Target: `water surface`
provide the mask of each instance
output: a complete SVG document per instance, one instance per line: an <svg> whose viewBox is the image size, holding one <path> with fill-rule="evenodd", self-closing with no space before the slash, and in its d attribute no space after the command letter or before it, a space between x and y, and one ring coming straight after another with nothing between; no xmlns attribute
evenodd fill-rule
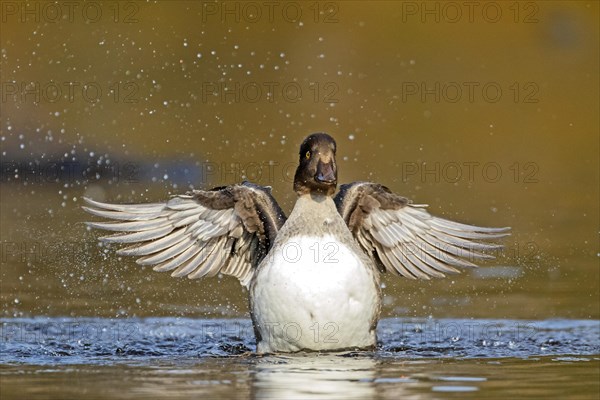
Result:
<svg viewBox="0 0 600 400"><path fill-rule="evenodd" d="M26 394L27 398L74 398L90 395L101 398L183 398L193 395L234 398L396 398L400 396L435 398L451 394L471 398L534 398L554 396L565 398L592 398L598 391L600 368L600 321L576 320L548 320L544 321L456 319L384 319L379 326L379 345L377 351L363 352L281 354L260 356L253 353L254 343L250 321L241 319L130 318L126 319L78 318L10 318L1 320L1 345L3 364L0 368L3 396L11 397Z"/></svg>

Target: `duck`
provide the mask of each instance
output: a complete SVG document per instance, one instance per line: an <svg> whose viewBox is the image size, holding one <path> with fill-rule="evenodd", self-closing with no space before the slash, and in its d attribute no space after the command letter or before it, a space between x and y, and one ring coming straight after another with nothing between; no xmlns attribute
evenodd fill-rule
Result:
<svg viewBox="0 0 600 400"><path fill-rule="evenodd" d="M377 347L377 325L381 314L383 294L380 279L384 273L411 279L441 278L477 266L476 261L495 258L489 252L503 247L495 240L510 234L509 227L498 228L482 227L455 222L431 215L424 204L416 204L379 183L360 181L337 186L336 140L326 133L312 133L300 145L298 166L294 176L293 189L298 199L287 217L273 196L271 188L246 181L207 190L192 190L163 202L142 204L111 204L85 198L84 211L105 220L85 223L91 228L117 232L98 239L104 243L127 244L115 252L119 255L137 257L137 265L152 266L154 271L171 273L172 277L204 278L221 274L236 277L247 292L258 354L299 352L304 351L329 352L352 350L371 350Z"/></svg>

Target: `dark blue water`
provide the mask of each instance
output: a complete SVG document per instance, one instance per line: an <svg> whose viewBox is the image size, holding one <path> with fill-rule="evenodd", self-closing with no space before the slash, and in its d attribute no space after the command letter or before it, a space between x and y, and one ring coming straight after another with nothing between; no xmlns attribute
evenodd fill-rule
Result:
<svg viewBox="0 0 600 400"><path fill-rule="evenodd" d="M207 357L222 357L242 355L250 355L256 349L250 320L189 319L183 318L108 319L96 318L41 318L2 319L0 327L0 349L2 364L56 365L61 364L113 365L117 363L136 365L150 363L156 360L190 360ZM537 356L580 356L600 354L600 320L547 320L543 321L462 319L385 319L380 322L378 330L379 348L370 354L378 357L406 359L444 358L461 359L484 358L527 358ZM345 355L349 357L356 355L350 352Z"/></svg>

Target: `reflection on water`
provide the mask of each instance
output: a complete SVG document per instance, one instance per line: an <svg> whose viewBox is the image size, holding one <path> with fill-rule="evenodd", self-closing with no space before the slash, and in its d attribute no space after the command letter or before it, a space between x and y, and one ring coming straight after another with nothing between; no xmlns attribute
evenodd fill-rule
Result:
<svg viewBox="0 0 600 400"><path fill-rule="evenodd" d="M135 365L120 364L97 366L86 365L37 367L28 365L0 365L2 399L15 398L41 399L50 398L81 398L91 396L98 399L203 398L293 399L343 399L362 398L385 399L439 399L441 394L453 393L463 398L517 398L521 399L556 398L583 399L597 398L599 388L600 357L595 356L488 359L448 360L425 359L421 360L383 358L376 355L362 355L357 357L312 354L280 357L270 356L260 358L245 356L217 358L166 360Z"/></svg>
<svg viewBox="0 0 600 400"><path fill-rule="evenodd" d="M374 358L367 356L342 358L335 355L323 355L309 354L307 355L277 356L268 356L255 363L252 371L254 372L253 389L256 398L291 399L338 399L343 398L350 399L371 398L376 394L373 382L377 376L376 367L377 362Z"/></svg>

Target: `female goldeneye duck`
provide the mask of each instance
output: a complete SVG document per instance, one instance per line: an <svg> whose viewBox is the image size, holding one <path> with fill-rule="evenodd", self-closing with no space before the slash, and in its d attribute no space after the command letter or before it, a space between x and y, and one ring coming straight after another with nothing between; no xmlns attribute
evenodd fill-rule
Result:
<svg viewBox="0 0 600 400"><path fill-rule="evenodd" d="M91 214L120 221L107 223L89 222L88 226L122 233L100 238L102 242L134 244L116 251L118 255L138 256L137 264L154 266L154 271L171 271L174 277L188 276L193 279L220 273L237 277L249 291L250 311L256 337L258 353L310 351L335 351L349 349L372 349L376 344L376 329L381 309L380 274L387 272L413 279L429 279L459 272L455 267L476 267L468 260L494 258L481 252L501 248L498 244L482 243L481 240L502 238L510 228L485 228L462 224L431 216L422 205L416 205L377 183L357 182L344 185L334 197L337 184L336 141L326 133L316 133L307 137L300 146L299 161L293 187L298 196L295 206L287 219L271 193L271 188L247 182L205 191L197 190L173 197L165 203L123 205L102 203L85 198L91 207L83 207Z"/></svg>

